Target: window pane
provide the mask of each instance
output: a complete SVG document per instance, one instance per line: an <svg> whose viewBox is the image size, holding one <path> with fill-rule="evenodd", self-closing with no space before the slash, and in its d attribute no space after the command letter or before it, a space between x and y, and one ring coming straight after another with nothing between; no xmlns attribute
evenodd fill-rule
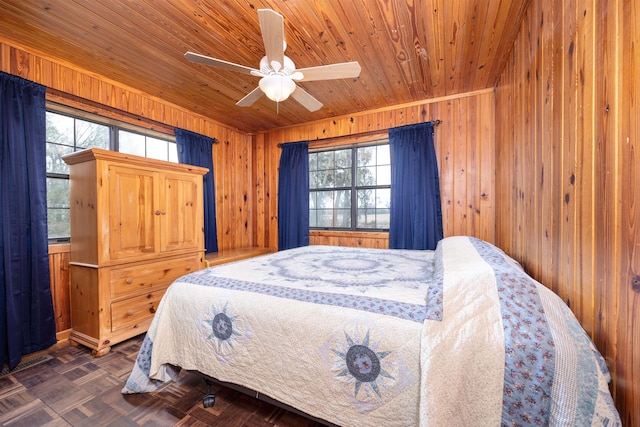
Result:
<svg viewBox="0 0 640 427"><path fill-rule="evenodd" d="M376 166L370 167L364 167L358 168L358 183L357 181L358 186L372 186L376 185Z"/></svg>
<svg viewBox="0 0 640 427"><path fill-rule="evenodd" d="M49 239L62 239L70 237L70 230L69 209L65 209L47 208L48 236Z"/></svg>
<svg viewBox="0 0 640 427"><path fill-rule="evenodd" d="M110 149L110 144L109 127L104 125L99 124L78 119L76 119L76 144L77 148L91 148L95 147L105 149Z"/></svg>
<svg viewBox="0 0 640 427"><path fill-rule="evenodd" d="M361 190L358 191L358 222L357 227L362 228L389 229L390 219L390 189L377 188L379 189Z"/></svg>
<svg viewBox="0 0 640 427"><path fill-rule="evenodd" d="M46 172L54 173L69 174L69 168L62 158L65 155L73 152L73 147L61 145L46 143Z"/></svg>
<svg viewBox="0 0 640 427"><path fill-rule="evenodd" d="M390 223L390 209L377 209L376 220L376 228L381 229L389 229Z"/></svg>
<svg viewBox="0 0 640 427"><path fill-rule="evenodd" d="M376 208L390 208L390 189L387 189L380 188L376 189Z"/></svg>
<svg viewBox="0 0 640 427"><path fill-rule="evenodd" d="M309 220L309 226L312 227L317 227L317 212L316 210L312 210L310 211Z"/></svg>
<svg viewBox="0 0 640 427"><path fill-rule="evenodd" d="M335 152L335 168L351 168L352 164L351 156L352 150L350 149L348 150L340 150Z"/></svg>
<svg viewBox="0 0 640 427"><path fill-rule="evenodd" d="M335 172L335 187L350 187L352 183L351 174L351 168L346 169L337 169Z"/></svg>
<svg viewBox="0 0 640 427"><path fill-rule="evenodd" d="M333 191L321 191L317 192L317 202L318 208L333 209Z"/></svg>
<svg viewBox="0 0 640 427"><path fill-rule="evenodd" d="M119 132L119 151L124 153L141 156L145 157L145 137L146 136L121 130Z"/></svg>
<svg viewBox="0 0 640 427"><path fill-rule="evenodd" d="M390 165L390 148L389 144L384 144L376 147L376 164L379 165Z"/></svg>
<svg viewBox="0 0 640 427"><path fill-rule="evenodd" d="M335 159L333 151L328 151L326 152L321 152L317 153L318 155L317 162L318 160L318 165L317 169L320 170L335 169Z"/></svg>
<svg viewBox="0 0 640 427"><path fill-rule="evenodd" d="M358 209L358 221L357 228L376 228L376 210L367 208L368 209Z"/></svg>
<svg viewBox="0 0 640 427"><path fill-rule="evenodd" d="M377 177L376 185L382 186L383 185L390 185L390 180L391 172L390 165L385 165L381 166L378 166L376 172L376 179Z"/></svg>
<svg viewBox="0 0 640 427"><path fill-rule="evenodd" d="M376 164L376 147L374 146L372 147L363 147L357 149L357 161L358 159L357 166L359 167Z"/></svg>
<svg viewBox="0 0 640 427"><path fill-rule="evenodd" d="M46 112L46 136L47 142L51 143L62 144L70 146L74 146L74 119L71 117L61 115L56 113Z"/></svg>
<svg viewBox="0 0 640 427"><path fill-rule="evenodd" d="M351 190L335 190L334 208L342 208L351 209Z"/></svg>
<svg viewBox="0 0 640 427"><path fill-rule="evenodd" d="M333 226L339 228L351 228L351 209L339 209L335 211L336 213L334 224Z"/></svg>
<svg viewBox="0 0 640 427"><path fill-rule="evenodd" d="M309 168L310 172L312 171L316 171L317 169L317 158L318 154L316 153L309 153Z"/></svg>
<svg viewBox="0 0 640 427"><path fill-rule="evenodd" d="M318 172L316 171L310 171L309 183L310 189L314 189L319 188L319 179Z"/></svg>
<svg viewBox="0 0 640 427"><path fill-rule="evenodd" d="M365 189L363 190L357 190L357 208L375 208L375 190L371 189Z"/></svg>
<svg viewBox="0 0 640 427"><path fill-rule="evenodd" d="M179 163L177 149L177 144L174 142L169 142L169 148L168 146L169 153L169 157L168 159L170 162Z"/></svg>
<svg viewBox="0 0 640 427"><path fill-rule="evenodd" d="M333 227L333 212L335 212L331 209L323 209L317 211L317 227L327 228L328 227Z"/></svg>
<svg viewBox="0 0 640 427"><path fill-rule="evenodd" d="M149 137L146 137L146 157L155 159L164 160L168 160L168 141Z"/></svg>
<svg viewBox="0 0 640 427"><path fill-rule="evenodd" d="M46 181L47 187L47 208L69 208L69 180L62 178L53 178L47 177Z"/></svg>
<svg viewBox="0 0 640 427"><path fill-rule="evenodd" d="M317 188L334 188L336 185L335 170L322 170L317 172L318 175L316 176L317 180Z"/></svg>

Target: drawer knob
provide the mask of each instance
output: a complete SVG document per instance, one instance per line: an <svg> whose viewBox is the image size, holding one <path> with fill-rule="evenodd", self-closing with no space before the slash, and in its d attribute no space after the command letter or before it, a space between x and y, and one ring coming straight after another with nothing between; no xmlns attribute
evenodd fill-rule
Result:
<svg viewBox="0 0 640 427"><path fill-rule="evenodd" d="M154 308L153 306L149 309L150 313L154 314L156 311L155 306Z"/></svg>
<svg viewBox="0 0 640 427"><path fill-rule="evenodd" d="M192 267L191 266L187 266L186 269L187 271L191 271L192 269Z"/></svg>
<svg viewBox="0 0 640 427"><path fill-rule="evenodd" d="M127 313L128 316L133 316L135 314L134 310L129 310Z"/></svg>
<svg viewBox="0 0 640 427"><path fill-rule="evenodd" d="M133 279L131 278L127 278L126 282L127 284L131 284L133 283Z"/></svg>

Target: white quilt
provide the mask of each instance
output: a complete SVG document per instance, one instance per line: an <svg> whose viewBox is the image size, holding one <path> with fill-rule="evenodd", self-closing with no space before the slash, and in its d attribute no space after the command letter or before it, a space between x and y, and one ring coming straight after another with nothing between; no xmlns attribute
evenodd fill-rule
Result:
<svg viewBox="0 0 640 427"><path fill-rule="evenodd" d="M198 271L177 280L167 291L151 325L123 393L153 392L177 374L176 366L248 387L322 419L344 426L543 425L615 425L620 423L607 387L608 374L602 358L567 307L557 296L530 278L512 260L494 246L474 238L454 237L442 240L435 252L310 246Z"/></svg>

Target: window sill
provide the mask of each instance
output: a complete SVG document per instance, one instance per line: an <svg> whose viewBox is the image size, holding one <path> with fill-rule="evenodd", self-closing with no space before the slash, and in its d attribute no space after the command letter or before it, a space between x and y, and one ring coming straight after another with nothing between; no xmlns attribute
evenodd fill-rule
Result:
<svg viewBox="0 0 640 427"><path fill-rule="evenodd" d="M51 256L51 254L62 253L69 253L70 251L70 243L50 243L48 246L48 252Z"/></svg>

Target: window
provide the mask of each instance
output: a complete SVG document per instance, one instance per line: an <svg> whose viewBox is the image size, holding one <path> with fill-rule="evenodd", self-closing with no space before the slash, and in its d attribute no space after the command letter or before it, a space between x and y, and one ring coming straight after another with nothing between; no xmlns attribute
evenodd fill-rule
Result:
<svg viewBox="0 0 640 427"><path fill-rule="evenodd" d="M175 142L156 138L142 134L120 129L118 132L119 151L124 153L162 160L166 160L177 163L177 150Z"/></svg>
<svg viewBox="0 0 640 427"><path fill-rule="evenodd" d="M373 231L388 230L390 222L390 154L388 141L374 145L334 149L326 151L313 151L309 153L310 193L310 229L368 230Z"/></svg>
<svg viewBox="0 0 640 427"><path fill-rule="evenodd" d="M69 207L69 168L62 158L66 154L94 147L119 151L146 157L177 162L177 149L175 141L168 134L165 140L155 133L142 128L137 129L127 124L80 112L76 112L63 108L49 108L46 113L47 196L48 236L50 243L69 241L70 230Z"/></svg>

